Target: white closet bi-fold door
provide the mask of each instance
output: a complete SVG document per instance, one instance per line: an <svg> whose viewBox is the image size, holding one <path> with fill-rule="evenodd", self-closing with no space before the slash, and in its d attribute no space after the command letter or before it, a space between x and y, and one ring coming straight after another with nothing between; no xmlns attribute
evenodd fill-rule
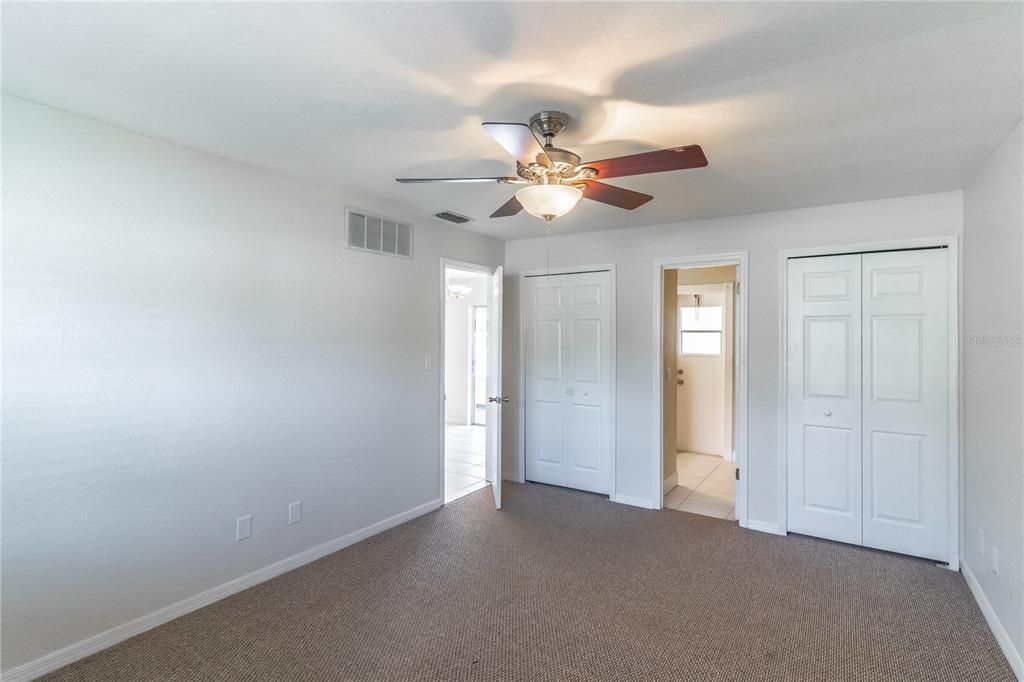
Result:
<svg viewBox="0 0 1024 682"><path fill-rule="evenodd" d="M524 311L525 409L525 476L527 480L604 493L610 489L610 438L612 422L611 369L612 365L611 328L610 271L530 277L524 278L521 299Z"/></svg>
<svg viewBox="0 0 1024 682"><path fill-rule="evenodd" d="M950 355L948 258L945 248L792 259L788 261L787 437L788 527L791 531L948 562L949 502L949 425Z"/></svg>

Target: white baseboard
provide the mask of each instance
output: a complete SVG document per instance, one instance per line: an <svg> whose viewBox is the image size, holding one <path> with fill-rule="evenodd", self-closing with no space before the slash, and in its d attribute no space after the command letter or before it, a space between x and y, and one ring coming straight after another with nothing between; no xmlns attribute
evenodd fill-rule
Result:
<svg viewBox="0 0 1024 682"><path fill-rule="evenodd" d="M669 492L670 490L678 485L678 471L672 473L672 474L663 480L663 493Z"/></svg>
<svg viewBox="0 0 1024 682"><path fill-rule="evenodd" d="M444 502L440 499L436 499L279 561L210 589L41 657L0 674L3 682L21 682L31 680L179 617L342 549L360 541L441 507Z"/></svg>
<svg viewBox="0 0 1024 682"><path fill-rule="evenodd" d="M1024 681L1024 660L1007 633L973 572L965 561L961 560L961 571L984 617L1018 680Z"/></svg>
<svg viewBox="0 0 1024 682"><path fill-rule="evenodd" d="M645 498L641 498L618 494L610 497L611 501L622 504L649 509L656 509L657 507L651 503L651 501Z"/></svg>
<svg viewBox="0 0 1024 682"><path fill-rule="evenodd" d="M748 520L745 527L750 530L784 536L788 533L782 530L778 524L769 522L754 520Z"/></svg>

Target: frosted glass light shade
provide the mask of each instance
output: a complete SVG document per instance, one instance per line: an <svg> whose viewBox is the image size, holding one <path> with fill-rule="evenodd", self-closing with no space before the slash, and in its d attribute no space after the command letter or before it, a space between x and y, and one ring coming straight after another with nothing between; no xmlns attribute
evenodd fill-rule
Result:
<svg viewBox="0 0 1024 682"><path fill-rule="evenodd" d="M560 217L572 210L582 197L583 193L579 188L568 185L529 185L517 191L515 196L526 211L536 217L544 219L552 219Z"/></svg>

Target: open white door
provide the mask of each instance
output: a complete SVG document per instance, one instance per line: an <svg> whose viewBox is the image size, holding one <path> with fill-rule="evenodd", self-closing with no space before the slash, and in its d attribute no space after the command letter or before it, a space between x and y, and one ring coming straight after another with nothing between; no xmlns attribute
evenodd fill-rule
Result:
<svg viewBox="0 0 1024 682"><path fill-rule="evenodd" d="M501 485L502 479L501 436L502 406L509 401L502 394L501 372L502 348L502 292L503 268L499 265L490 277L490 296L488 301L487 360L487 393L488 397L486 423L486 471L491 482L497 510L501 508Z"/></svg>

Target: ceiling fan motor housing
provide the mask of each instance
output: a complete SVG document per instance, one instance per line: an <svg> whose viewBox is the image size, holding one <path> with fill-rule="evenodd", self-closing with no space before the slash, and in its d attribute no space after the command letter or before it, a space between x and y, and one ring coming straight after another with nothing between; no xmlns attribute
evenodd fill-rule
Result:
<svg viewBox="0 0 1024 682"><path fill-rule="evenodd" d="M532 116L530 120L530 127L535 133L544 138L547 144L550 144L550 139L555 136L568 125L569 120L569 116L563 112L551 111L542 111Z"/></svg>
<svg viewBox="0 0 1024 682"><path fill-rule="evenodd" d="M517 169L518 175L527 181L554 184L564 184L591 179L597 177L597 170L584 166L580 166L581 158L576 154L567 150L554 147L545 147L545 152L552 165L550 168L540 164L532 163L528 166L519 165Z"/></svg>
<svg viewBox="0 0 1024 682"><path fill-rule="evenodd" d="M563 149L555 147L545 147L545 151L550 160L555 164L556 168L561 164L573 168L579 165L581 161L581 157L573 152Z"/></svg>
<svg viewBox="0 0 1024 682"><path fill-rule="evenodd" d="M571 151L557 147L552 144L552 138L565 128L570 120L566 113L554 111L541 111L530 118L530 129L545 140L544 151L552 164L550 168L537 163L519 167L518 174L525 179L534 182L558 184L587 179L592 179L597 173L588 168L580 168L581 157Z"/></svg>

